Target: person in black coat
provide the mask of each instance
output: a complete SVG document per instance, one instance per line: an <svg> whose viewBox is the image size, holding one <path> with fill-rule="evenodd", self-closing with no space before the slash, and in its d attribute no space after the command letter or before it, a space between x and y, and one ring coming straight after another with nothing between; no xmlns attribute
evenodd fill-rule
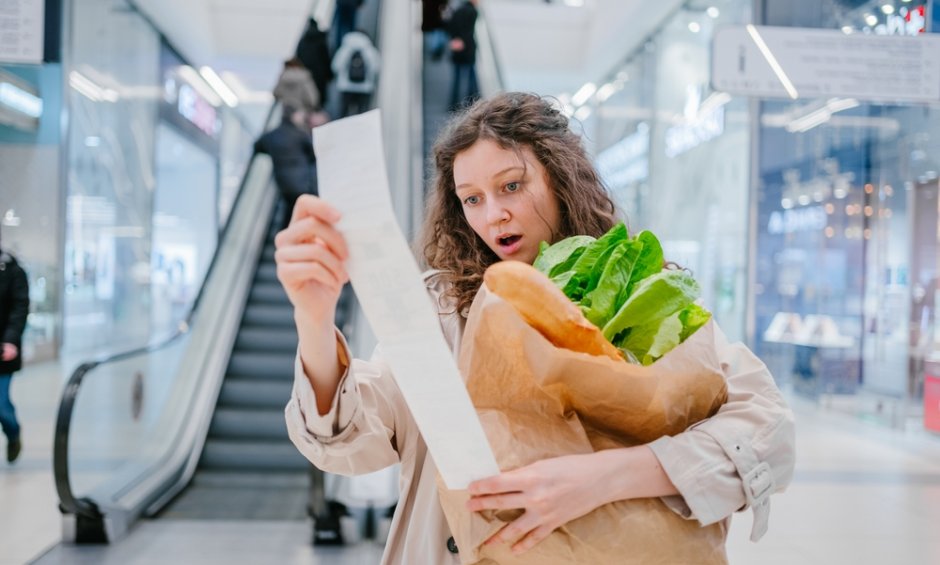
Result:
<svg viewBox="0 0 940 565"><path fill-rule="evenodd" d="M10 386L13 374L22 368L22 337L26 324L29 308L28 284L26 274L14 257L0 248L0 339L2 343L0 353L0 424L7 439L7 461L13 463L19 455L22 447L20 426L16 416L15 408L10 399Z"/></svg>
<svg viewBox="0 0 940 565"><path fill-rule="evenodd" d="M327 87L334 77L331 67L331 57L328 40L327 33L319 29L315 19L310 18L307 29L301 37L296 48L296 56L309 71L320 94L320 107L326 106L327 92Z"/></svg>
<svg viewBox="0 0 940 565"><path fill-rule="evenodd" d="M448 0L422 0L422 20L421 29L425 36L432 59L436 61L442 57L446 48L447 38L445 27L444 13L448 4Z"/></svg>
<svg viewBox="0 0 940 565"><path fill-rule="evenodd" d="M454 71L451 101L451 109L455 110L466 104L470 104L480 96L475 67L477 45L474 32L478 13L476 6L479 0L465 0L454 12L447 24L447 30L451 37L450 46Z"/></svg>
<svg viewBox="0 0 940 565"><path fill-rule="evenodd" d="M309 117L305 111L285 107L281 124L263 135L255 142L254 148L256 152L267 154L271 156L275 181L285 205L285 214L281 228L288 226L295 202L303 194L317 194L316 159L314 153Z"/></svg>

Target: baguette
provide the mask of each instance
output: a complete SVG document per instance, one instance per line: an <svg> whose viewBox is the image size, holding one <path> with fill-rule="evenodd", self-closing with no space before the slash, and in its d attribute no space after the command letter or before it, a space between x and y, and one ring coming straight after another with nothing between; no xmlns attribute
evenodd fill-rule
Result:
<svg viewBox="0 0 940 565"><path fill-rule="evenodd" d="M618 351L604 336L600 329L586 319L580 309L543 274L527 263L506 260L491 265L484 274L484 281L489 290L513 306L525 321L555 346L592 355L606 356L619 361L624 360Z"/></svg>

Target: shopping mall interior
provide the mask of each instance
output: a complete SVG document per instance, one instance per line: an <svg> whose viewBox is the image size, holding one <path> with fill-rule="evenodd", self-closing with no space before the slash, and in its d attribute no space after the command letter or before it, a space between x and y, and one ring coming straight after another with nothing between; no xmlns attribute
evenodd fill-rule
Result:
<svg viewBox="0 0 940 565"><path fill-rule="evenodd" d="M415 251L436 180L435 143L473 102L508 92L534 93L568 121L629 232L655 232L666 260L698 281L698 301L731 342L740 342L763 362L794 418L793 470L758 494L745 489L747 504L723 523L727 560L685 562L772 565L940 564L940 235L940 0L266 0L0 0L0 278L22 268L23 334L13 333L5 281L0 286L3 363L10 344L23 368L0 364L1 455L0 468L0 564L314 564L443 563L390 542L412 507L399 464L350 477L319 470L301 451L284 418L304 369L298 353L298 315L282 284L275 238L290 217L283 160L261 140L290 125L307 156L299 172L324 196L338 169L323 160L331 134L370 115L380 121L381 135L352 145L389 189L381 200ZM370 359L381 340L374 302L354 278L341 292L334 321L356 359ZM449 563L499 563L473 557L439 536ZM304 76L304 97L281 89L292 70ZM573 549L569 563L598 563ZM673 544L666 534L647 544Z"/></svg>

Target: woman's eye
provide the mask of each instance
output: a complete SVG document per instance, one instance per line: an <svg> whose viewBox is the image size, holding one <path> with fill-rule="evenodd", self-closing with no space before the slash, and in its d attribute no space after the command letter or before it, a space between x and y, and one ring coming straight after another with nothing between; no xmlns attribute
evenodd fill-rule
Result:
<svg viewBox="0 0 940 565"><path fill-rule="evenodd" d="M474 205L478 203L479 201L479 197L477 196L470 196L463 200L463 202L467 205Z"/></svg>
<svg viewBox="0 0 940 565"><path fill-rule="evenodd" d="M514 192L520 189L522 185L518 182L511 182L506 184L505 189L508 192Z"/></svg>

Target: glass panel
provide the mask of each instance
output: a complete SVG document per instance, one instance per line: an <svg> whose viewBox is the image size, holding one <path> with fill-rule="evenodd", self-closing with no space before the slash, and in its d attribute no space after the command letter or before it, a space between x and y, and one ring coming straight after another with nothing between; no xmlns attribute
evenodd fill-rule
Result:
<svg viewBox="0 0 940 565"><path fill-rule="evenodd" d="M69 439L69 477L75 497L88 496L91 492L106 485L115 486L115 477L122 476L127 485L131 477L139 474L165 452L179 433L193 395L195 378L187 382L173 377L178 374L182 355L188 343L187 336L157 354L140 356L100 366L86 376L75 403Z"/></svg>
<svg viewBox="0 0 940 565"><path fill-rule="evenodd" d="M750 143L747 101L712 91L709 86L711 38L719 25L750 22L750 1L728 0L721 2L689 2L617 72L597 91L607 97L598 106L595 130L597 167L619 206L626 213L633 230L650 229L662 239L667 258L691 270L701 284L703 299L731 339L743 340L746 303L746 276L748 180Z"/></svg>
<svg viewBox="0 0 940 565"><path fill-rule="evenodd" d="M154 211L151 260L151 324L153 336L169 332L185 317L200 286L216 247L217 228L214 222L206 220L215 217L217 170L215 158L179 133L174 127L161 123L157 129L156 163L159 173L154 200Z"/></svg>
<svg viewBox="0 0 940 565"><path fill-rule="evenodd" d="M72 66L68 72L70 124L68 195L66 209L64 347L68 353L106 348L117 350L146 343L150 333L149 274L151 238L152 199L156 181L153 161L155 133L161 91L158 82L160 37L142 17L123 3L110 0L92 0L76 3L72 12Z"/></svg>

